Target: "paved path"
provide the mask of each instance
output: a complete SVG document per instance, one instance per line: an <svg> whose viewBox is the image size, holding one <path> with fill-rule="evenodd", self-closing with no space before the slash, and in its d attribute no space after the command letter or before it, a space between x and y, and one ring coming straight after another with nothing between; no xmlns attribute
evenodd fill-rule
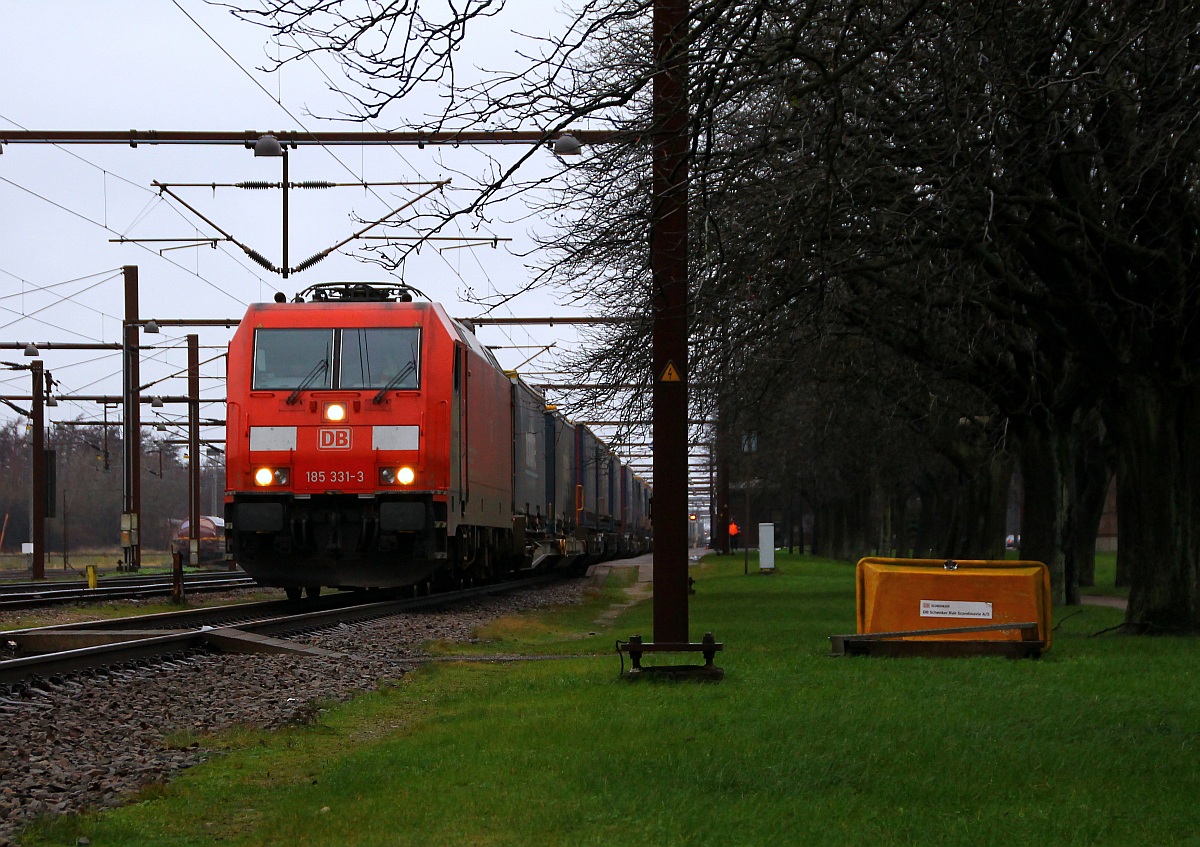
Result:
<svg viewBox="0 0 1200 847"><path fill-rule="evenodd" d="M638 583L649 583L653 581L653 552L638 556L624 559L611 560L592 567L596 569L607 568L638 567ZM702 548L690 548L689 553L689 563L695 563L708 551Z"/></svg>
<svg viewBox="0 0 1200 847"><path fill-rule="evenodd" d="M1081 595L1080 599L1082 604L1089 605L1106 606L1124 610L1128 607L1126 598L1120 597L1093 595Z"/></svg>

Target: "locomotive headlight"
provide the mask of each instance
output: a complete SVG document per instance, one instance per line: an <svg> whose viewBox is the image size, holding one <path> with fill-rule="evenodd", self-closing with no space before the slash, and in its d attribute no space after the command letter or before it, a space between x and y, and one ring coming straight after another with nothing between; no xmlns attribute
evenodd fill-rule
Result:
<svg viewBox="0 0 1200 847"><path fill-rule="evenodd" d="M279 468L261 467L256 469L253 476L255 484L261 487L276 486L285 486L289 484L290 480L290 474L287 468Z"/></svg>
<svg viewBox="0 0 1200 847"><path fill-rule="evenodd" d="M415 479L415 472L410 466L397 467L383 467L379 469L379 478L380 484L389 486L397 484L407 486L412 484Z"/></svg>
<svg viewBox="0 0 1200 847"><path fill-rule="evenodd" d="M324 407L324 419L329 422L343 422L346 418L346 408L343 403L327 403Z"/></svg>

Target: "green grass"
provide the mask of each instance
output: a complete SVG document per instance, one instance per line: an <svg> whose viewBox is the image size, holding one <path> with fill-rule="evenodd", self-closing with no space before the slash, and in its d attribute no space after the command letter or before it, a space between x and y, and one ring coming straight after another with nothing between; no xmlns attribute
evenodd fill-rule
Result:
<svg viewBox="0 0 1200 847"><path fill-rule="evenodd" d="M651 634L650 605L642 602L603 627L596 622L626 587L616 578L587 604L489 626L465 652L570 656L502 665L471 661L437 663L350 704L328 709L311 725L275 733L239 732L208 740L226 753L119 810L93 816L48 819L26 834L22 845L71 845L84 836L94 845L687 845L1200 845L1200 643L1193 639L1095 635L1121 621L1121 612L1099 606L1059 611L1053 648L1040 660L830 658L828 635L854 631L853 567L845 564L779 555L776 576L743 576L741 556L710 559L692 569L698 587L689 607L693 639L710 629L727 647L718 659L728 677L718 684L621 681L612 643L633 633Z"/></svg>
<svg viewBox="0 0 1200 847"><path fill-rule="evenodd" d="M116 574L115 565L122 556L122 552L118 547L111 550L99 551L73 551L68 554L68 567L63 567L62 552L58 550L45 552L45 569L47 577L79 578L87 565L93 565ZM142 550L142 572L154 572L158 569L170 569L171 559L169 551L154 551ZM28 571L27 557L21 553L2 553L0 557L0 572L11 571Z"/></svg>
<svg viewBox="0 0 1200 847"><path fill-rule="evenodd" d="M1111 596L1128 598L1129 586L1115 586L1117 552L1097 552L1095 558L1095 585L1080 588L1083 595Z"/></svg>

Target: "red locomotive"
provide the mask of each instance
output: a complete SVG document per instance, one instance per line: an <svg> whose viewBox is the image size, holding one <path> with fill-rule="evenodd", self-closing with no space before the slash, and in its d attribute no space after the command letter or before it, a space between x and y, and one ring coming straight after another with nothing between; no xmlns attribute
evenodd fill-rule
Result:
<svg viewBox="0 0 1200 847"><path fill-rule="evenodd" d="M543 397L514 375L506 374L467 324L452 319L439 304L413 302L408 290L396 286L334 283L310 287L292 302L277 294L275 303L251 305L229 345L225 518L228 554L263 585L284 587L290 597L318 594L321 587L394 587L434 578L493 578L518 570L572 564L645 550L649 544L649 487L609 454L586 427L574 425L546 405Z"/></svg>

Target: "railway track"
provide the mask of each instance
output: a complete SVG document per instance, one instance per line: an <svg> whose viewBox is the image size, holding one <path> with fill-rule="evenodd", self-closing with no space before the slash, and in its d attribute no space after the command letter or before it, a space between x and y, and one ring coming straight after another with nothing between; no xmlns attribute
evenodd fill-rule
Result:
<svg viewBox="0 0 1200 847"><path fill-rule="evenodd" d="M543 575L527 579L421 596L400 598L376 593L355 593L316 598L299 603L276 601L237 605L0 632L0 685L38 685L44 680L55 680L73 673L211 650L248 653L285 653L332 657L341 654L297 644L280 637L462 601L470 598L507 592L562 578L555 575Z"/></svg>
<svg viewBox="0 0 1200 847"><path fill-rule="evenodd" d="M173 590L172 577L168 574L146 576L105 578L96 588L89 588L87 582L82 580L58 580L50 582L0 584L0 611L27 609L66 603L121 599L137 599L172 595ZM214 592L254 587L256 582L242 571L208 574L187 574L184 579L184 594Z"/></svg>

